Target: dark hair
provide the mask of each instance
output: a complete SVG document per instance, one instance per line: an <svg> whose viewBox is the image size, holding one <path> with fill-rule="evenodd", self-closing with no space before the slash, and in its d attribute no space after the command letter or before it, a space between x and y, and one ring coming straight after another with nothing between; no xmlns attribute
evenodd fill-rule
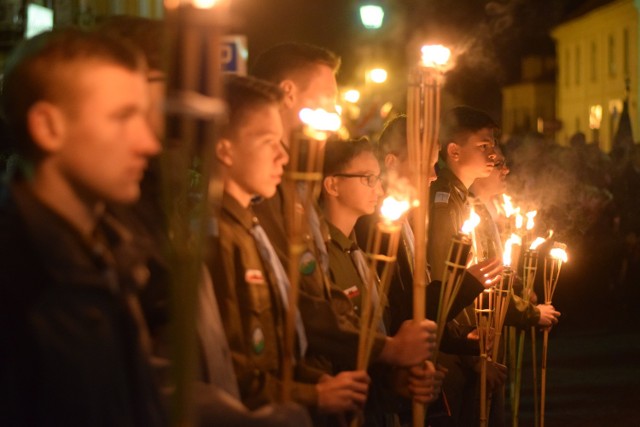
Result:
<svg viewBox="0 0 640 427"><path fill-rule="evenodd" d="M485 112L468 106L457 106L446 112L442 118L440 131L441 151L442 158L446 159L448 145L453 142L459 143L463 143L470 134L486 129L498 130L500 128L493 119Z"/></svg>
<svg viewBox="0 0 640 427"><path fill-rule="evenodd" d="M228 110L228 119L226 124L222 128L222 134L228 136L234 132L242 123L245 117L246 113L262 106L273 104L279 104L283 97L283 93L279 87L269 82L252 77L230 74L225 76L224 87Z"/></svg>
<svg viewBox="0 0 640 427"><path fill-rule="evenodd" d="M408 151L407 146L407 116L403 114L404 115L399 115L386 123L379 138L378 153L379 160L383 160L387 154L392 154L403 160L407 155Z"/></svg>
<svg viewBox="0 0 640 427"><path fill-rule="evenodd" d="M323 170L324 177L326 177L342 172L351 160L364 152L375 152L374 147L366 137L357 139L345 140L335 139L327 141L325 152L325 156Z"/></svg>
<svg viewBox="0 0 640 427"><path fill-rule="evenodd" d="M308 44L291 42L277 45L260 54L257 58L251 70L251 74L256 77L276 83L276 84L288 78L292 78L301 72L305 72L312 67L318 65L326 65L336 73L340 67L341 59L334 53L324 48Z"/></svg>
<svg viewBox="0 0 640 427"><path fill-rule="evenodd" d="M143 57L134 47L107 35L70 28L42 33L19 44L6 61L1 103L3 112L15 143L14 149L21 154L33 159L41 154L31 139L26 120L29 109L38 101L43 100L61 104L77 97L77 89L75 91L72 65L80 65L87 61L98 61L117 65L132 71L144 70L145 66Z"/></svg>
<svg viewBox="0 0 640 427"><path fill-rule="evenodd" d="M137 47L144 55L150 69L157 70L164 70L164 57L165 35L164 24L162 21L137 16L119 15L106 17L97 28L97 31L116 37L122 38Z"/></svg>

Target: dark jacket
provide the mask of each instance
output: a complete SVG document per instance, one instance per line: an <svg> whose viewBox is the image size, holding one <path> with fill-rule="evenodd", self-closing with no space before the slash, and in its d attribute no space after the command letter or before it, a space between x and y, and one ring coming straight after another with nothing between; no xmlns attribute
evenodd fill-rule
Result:
<svg viewBox="0 0 640 427"><path fill-rule="evenodd" d="M0 203L0 337L0 426L29 425L156 426L165 425L164 415L148 362L147 333L136 295L148 274L143 260L138 257L127 232L114 220L105 216L96 229L97 238L90 240L82 236L67 222L40 202L23 185L18 184L3 190Z"/></svg>

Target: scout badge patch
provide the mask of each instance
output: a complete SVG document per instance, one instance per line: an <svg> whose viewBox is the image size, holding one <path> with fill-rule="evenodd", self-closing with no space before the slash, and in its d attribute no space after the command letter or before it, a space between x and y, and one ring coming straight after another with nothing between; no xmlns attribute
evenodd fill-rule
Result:
<svg viewBox="0 0 640 427"><path fill-rule="evenodd" d="M448 203L450 197L450 193L446 192L436 192L435 196L434 203Z"/></svg>
<svg viewBox="0 0 640 427"><path fill-rule="evenodd" d="M256 327L253 332L252 335L252 342L253 350L256 354L260 354L264 350L265 344L264 334L261 328L260 327Z"/></svg>
<svg viewBox="0 0 640 427"><path fill-rule="evenodd" d="M355 298L360 295L360 292L357 286L353 286L345 290L344 291L345 295L350 299Z"/></svg>
<svg viewBox="0 0 640 427"><path fill-rule="evenodd" d="M245 282L251 284L259 284L264 283L264 278L261 270L255 269L248 269L245 273Z"/></svg>
<svg viewBox="0 0 640 427"><path fill-rule="evenodd" d="M300 273L304 275L308 275L312 274L315 270L316 266L316 261L314 255L310 251L306 251L300 258L299 269Z"/></svg>

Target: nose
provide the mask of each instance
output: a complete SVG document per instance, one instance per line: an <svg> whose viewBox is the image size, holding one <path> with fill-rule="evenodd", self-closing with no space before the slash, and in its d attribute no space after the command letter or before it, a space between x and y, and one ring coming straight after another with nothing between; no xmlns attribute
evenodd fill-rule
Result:
<svg viewBox="0 0 640 427"><path fill-rule="evenodd" d="M497 158L497 154L495 149L495 145L492 145L488 153L488 159L489 159L495 162L495 161Z"/></svg>
<svg viewBox="0 0 640 427"><path fill-rule="evenodd" d="M384 191L382 187L382 181L380 180L378 180L375 186L376 195L379 197L381 197L384 195Z"/></svg>
<svg viewBox="0 0 640 427"><path fill-rule="evenodd" d="M154 132L153 132L149 123L146 118L142 118L138 121L140 122L139 127L140 127L137 138L138 144L138 148L141 154L145 156L150 157L157 155L162 149L162 147Z"/></svg>
<svg viewBox="0 0 640 427"><path fill-rule="evenodd" d="M279 163L284 166L285 165L289 162L289 155L282 141L279 141L276 145L276 162Z"/></svg>

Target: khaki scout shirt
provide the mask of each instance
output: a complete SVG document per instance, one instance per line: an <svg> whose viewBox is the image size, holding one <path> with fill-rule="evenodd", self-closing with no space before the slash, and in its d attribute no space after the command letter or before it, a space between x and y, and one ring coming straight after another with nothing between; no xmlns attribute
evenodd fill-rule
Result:
<svg viewBox="0 0 640 427"><path fill-rule="evenodd" d="M243 402L251 409L277 401L280 396L280 384L285 315L274 273L263 263L250 230L258 222L251 209L244 209L234 198L224 193L219 224L219 239L214 239L212 252L206 261L211 273L223 323L225 328ZM292 393L294 400L308 407L316 405L318 397L315 387L316 376L313 384L294 382Z"/></svg>
<svg viewBox="0 0 640 427"><path fill-rule="evenodd" d="M327 246L329 257L330 273L333 283L346 294L353 304L355 312L360 316L361 312L362 295L364 285L351 255L352 251L360 249L355 241L346 236L332 224L327 222L331 239Z"/></svg>
<svg viewBox="0 0 640 427"><path fill-rule="evenodd" d="M299 306L309 343L308 355L323 355L329 358L331 362L345 369L355 369L355 365L359 338L359 319L346 295L324 275L317 260L315 245L310 235L305 235L307 249L306 254L314 257L313 267L302 258L299 268L301 273ZM283 191L284 186L278 186L278 191L274 197L262 201L254 206L255 213L266 232L285 268L289 267L288 241L285 226L284 207L285 199L293 196ZM372 360L376 359L385 345L385 336L376 335L372 351ZM330 238L326 223L321 219L322 234L329 243Z"/></svg>

